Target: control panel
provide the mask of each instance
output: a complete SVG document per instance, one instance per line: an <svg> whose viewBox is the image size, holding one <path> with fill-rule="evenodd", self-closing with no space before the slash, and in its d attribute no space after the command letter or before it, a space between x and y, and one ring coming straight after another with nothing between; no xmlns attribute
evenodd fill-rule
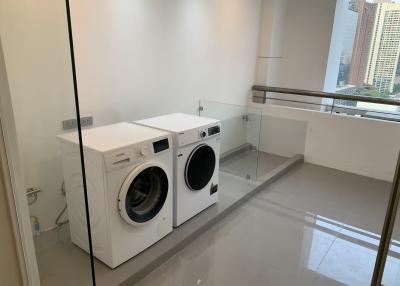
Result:
<svg viewBox="0 0 400 286"><path fill-rule="evenodd" d="M105 157L106 169L109 171L115 169L122 168L130 165L145 158L169 149L170 147L168 138L167 138L154 142L146 142L134 146L128 147L115 151L106 154Z"/></svg>
<svg viewBox="0 0 400 286"><path fill-rule="evenodd" d="M193 129L186 131L178 133L177 143L177 147L181 147L190 144L204 140L208 139L210 137L218 135L221 133L221 128L219 124L215 125L211 125L203 127L197 129Z"/></svg>
<svg viewBox="0 0 400 286"><path fill-rule="evenodd" d="M215 126L208 127L203 129L200 129L199 133L199 137L200 139L204 139L211 136L215 135L220 134L221 130L221 127L219 125L215 125Z"/></svg>
<svg viewBox="0 0 400 286"><path fill-rule="evenodd" d="M212 136L218 134L220 134L221 130L221 128L218 124L217 126L213 126L208 128L208 136Z"/></svg>
<svg viewBox="0 0 400 286"><path fill-rule="evenodd" d="M154 153L158 153L164 151L164 150L168 150L170 148L168 138L161 140L153 143Z"/></svg>

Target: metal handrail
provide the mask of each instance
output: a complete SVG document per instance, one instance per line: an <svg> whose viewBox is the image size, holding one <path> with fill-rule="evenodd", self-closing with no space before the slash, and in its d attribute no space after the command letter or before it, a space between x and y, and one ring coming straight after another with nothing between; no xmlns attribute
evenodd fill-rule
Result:
<svg viewBox="0 0 400 286"><path fill-rule="evenodd" d="M400 195L400 152L399 155L396 169L392 186L387 209L380 242L376 260L372 279L371 286L381 286L387 258L391 243L394 226L399 205Z"/></svg>
<svg viewBox="0 0 400 286"><path fill-rule="evenodd" d="M257 91L264 92L264 97L257 95L253 95L253 97L260 98L269 99L265 96L267 92L298 95L310 97L325 98L336 99L341 100L358 101L363 102L380 104L396 106L400 106L400 100L389 99L385 98L374 97L354 95L347 95L334 93L306 90L286 88L266 86L254 85L252 88L253 91Z"/></svg>

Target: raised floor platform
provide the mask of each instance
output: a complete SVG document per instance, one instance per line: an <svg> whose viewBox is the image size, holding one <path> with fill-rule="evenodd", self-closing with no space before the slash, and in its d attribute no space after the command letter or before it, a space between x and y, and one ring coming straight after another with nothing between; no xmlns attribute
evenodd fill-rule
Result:
<svg viewBox="0 0 400 286"><path fill-rule="evenodd" d="M220 166L220 170L240 177L258 181L263 181L263 176L267 174L278 166L282 164L290 158L285 157L260 151L253 150L245 147L238 150L238 151L228 155L221 160Z"/></svg>

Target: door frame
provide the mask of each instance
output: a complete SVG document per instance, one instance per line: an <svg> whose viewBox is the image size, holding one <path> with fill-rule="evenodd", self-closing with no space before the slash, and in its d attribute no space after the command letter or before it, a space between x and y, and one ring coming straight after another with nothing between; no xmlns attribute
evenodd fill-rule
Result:
<svg viewBox="0 0 400 286"><path fill-rule="evenodd" d="M20 164L16 130L8 79L7 75L5 58L3 52L1 38L0 39L0 100L0 160L2 172L5 179L6 191L11 212L12 222L14 230L23 279L24 285L35 286L40 286L40 280L31 226L28 203L24 183L24 176Z"/></svg>

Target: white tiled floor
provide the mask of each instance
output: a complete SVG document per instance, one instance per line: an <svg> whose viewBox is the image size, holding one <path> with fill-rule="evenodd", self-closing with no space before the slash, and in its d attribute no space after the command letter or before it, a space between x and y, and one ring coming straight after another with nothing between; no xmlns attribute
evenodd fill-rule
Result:
<svg viewBox="0 0 400 286"><path fill-rule="evenodd" d="M163 265L151 273L137 285L143 286L214 285L222 286L229 285L270 285L274 286L285 285L369 285L375 260L380 231L385 213L385 207L390 187L388 183L313 165L303 164L232 213ZM400 253L392 251L388 260L384 281L385 286L400 286ZM398 220L394 238L399 241L400 233Z"/></svg>

